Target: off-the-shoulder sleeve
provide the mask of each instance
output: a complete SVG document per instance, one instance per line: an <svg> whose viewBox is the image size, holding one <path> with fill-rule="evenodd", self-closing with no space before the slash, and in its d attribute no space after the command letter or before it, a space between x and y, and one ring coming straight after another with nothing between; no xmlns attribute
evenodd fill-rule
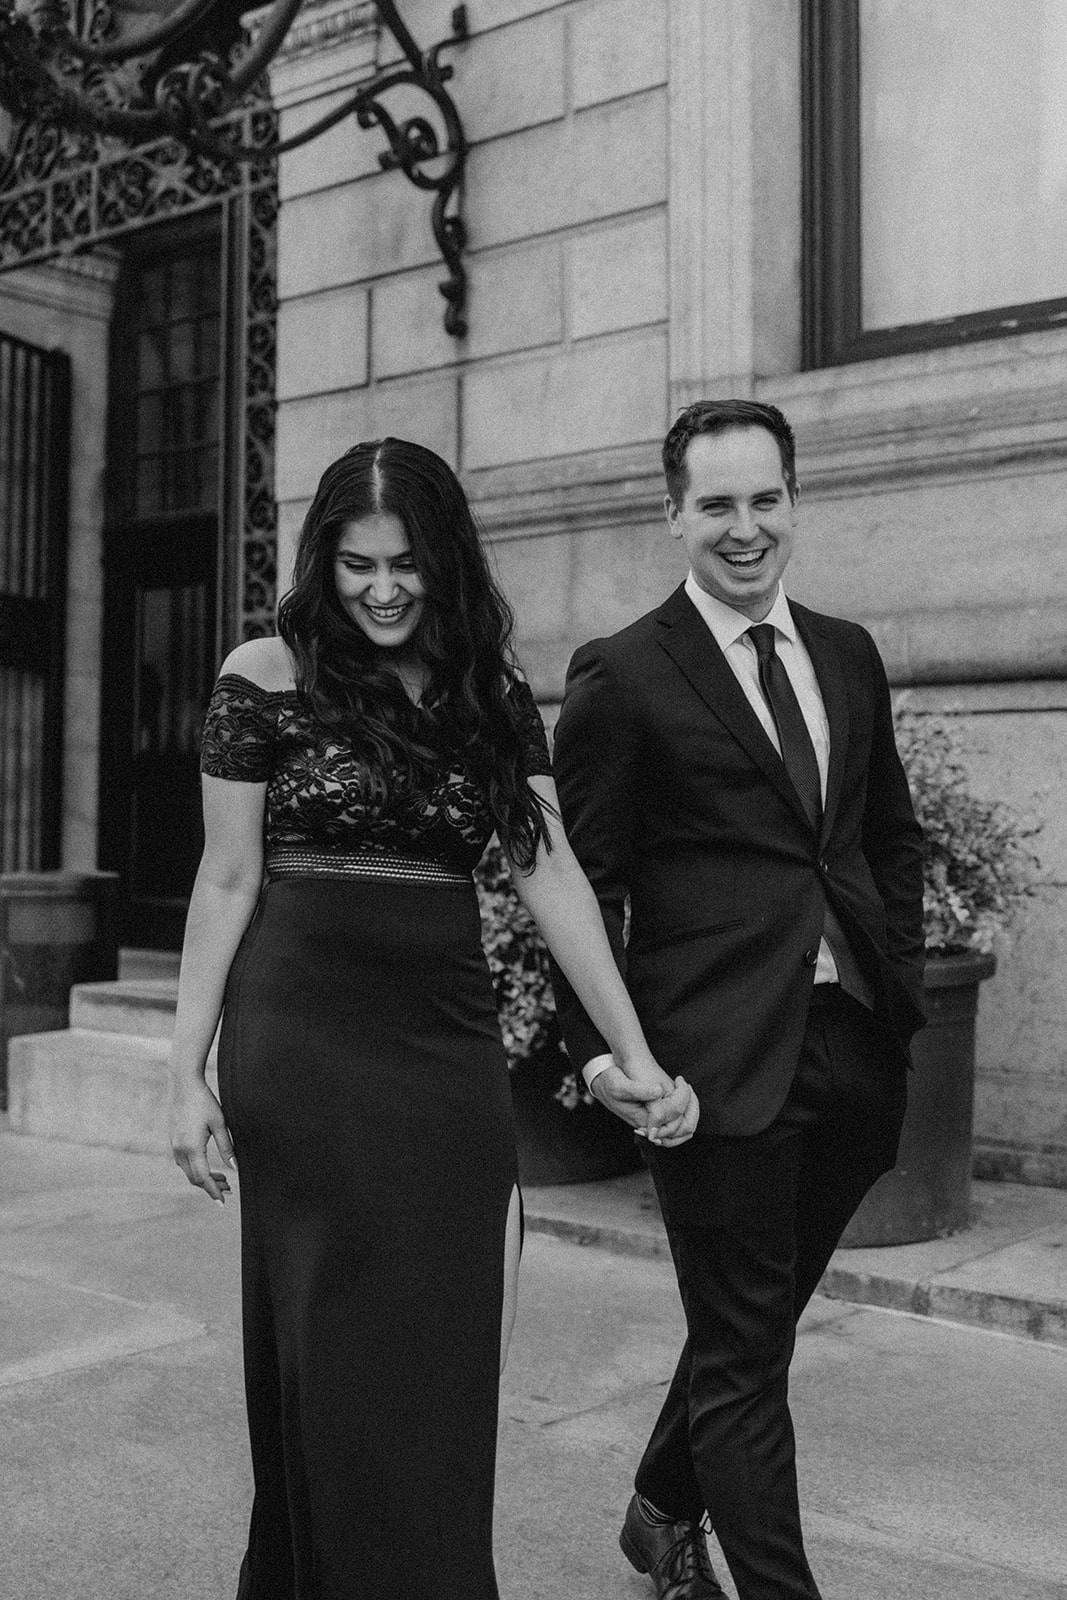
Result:
<svg viewBox="0 0 1067 1600"><path fill-rule="evenodd" d="M545 726L529 685L524 680L516 679L511 687L510 696L518 714L522 733L528 776L552 775L552 766Z"/></svg>
<svg viewBox="0 0 1067 1600"><path fill-rule="evenodd" d="M201 771L209 776L242 782L266 782L271 774L275 719L267 692L239 676L227 674L219 679L212 694L206 718L201 749Z"/></svg>

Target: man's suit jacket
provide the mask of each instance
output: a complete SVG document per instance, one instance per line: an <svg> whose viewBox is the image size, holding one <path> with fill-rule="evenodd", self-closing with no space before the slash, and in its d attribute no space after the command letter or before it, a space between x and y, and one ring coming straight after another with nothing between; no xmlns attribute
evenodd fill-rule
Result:
<svg viewBox="0 0 1067 1600"><path fill-rule="evenodd" d="M883 1026L888 1061L901 1070L923 1013L922 838L895 743L888 684L873 641L864 628L790 604L816 673L830 726L830 758L823 820L817 836L783 766L709 628L681 586L662 605L615 636L585 645L573 657L555 739L554 764L565 826L600 903L610 940L655 1057L670 1075L684 1074L701 1099L701 1123L692 1145L655 1154L656 1166L689 1169L708 1135L759 1133L781 1109L797 1066L809 1008L827 897L875 996L875 1016ZM558 974L557 998L564 1037L576 1069L608 1047Z"/></svg>

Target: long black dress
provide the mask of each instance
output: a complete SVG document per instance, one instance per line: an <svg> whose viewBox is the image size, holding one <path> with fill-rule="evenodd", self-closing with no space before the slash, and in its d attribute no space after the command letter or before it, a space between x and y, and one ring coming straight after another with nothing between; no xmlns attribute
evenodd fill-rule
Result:
<svg viewBox="0 0 1067 1600"><path fill-rule="evenodd" d="M505 1228L516 1172L509 1085L471 875L493 828L483 796L444 756L436 782L420 787L397 780L388 805L368 800L351 746L323 727L294 692L268 692L233 674L217 683L205 730L202 767L211 776L266 784L266 887L228 975L219 1054L220 1096L239 1163L245 1372L255 1496L237 1600L496 1600L492 1523ZM527 686L511 689L523 717L530 775L550 771L543 726Z"/></svg>

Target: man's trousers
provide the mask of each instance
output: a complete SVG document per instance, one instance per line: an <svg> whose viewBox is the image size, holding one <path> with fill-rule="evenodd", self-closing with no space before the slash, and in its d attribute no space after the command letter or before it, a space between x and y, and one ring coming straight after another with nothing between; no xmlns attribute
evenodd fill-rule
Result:
<svg viewBox="0 0 1067 1600"><path fill-rule="evenodd" d="M665 1402L636 1476L637 1490L674 1519L709 1516L742 1600L820 1600L804 1551L798 1504L793 1427L788 1404L788 1375L798 1320L852 1214L875 1179L894 1164L906 1097L906 1074L898 1056L869 1012L835 985L815 989L798 1068L786 1102L769 1127L754 1136L715 1138L707 1164L710 1226L667 1225L689 1335Z"/></svg>

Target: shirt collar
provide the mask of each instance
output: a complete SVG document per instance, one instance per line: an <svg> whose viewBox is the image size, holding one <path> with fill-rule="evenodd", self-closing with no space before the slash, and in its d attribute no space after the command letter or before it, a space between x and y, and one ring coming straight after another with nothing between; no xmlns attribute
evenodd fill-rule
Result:
<svg viewBox="0 0 1067 1600"><path fill-rule="evenodd" d="M749 618L701 588L690 569L684 585L686 594L700 613L723 652L745 635L752 624ZM779 584L773 605L763 621L771 624L792 643L796 643L797 631L784 590Z"/></svg>

